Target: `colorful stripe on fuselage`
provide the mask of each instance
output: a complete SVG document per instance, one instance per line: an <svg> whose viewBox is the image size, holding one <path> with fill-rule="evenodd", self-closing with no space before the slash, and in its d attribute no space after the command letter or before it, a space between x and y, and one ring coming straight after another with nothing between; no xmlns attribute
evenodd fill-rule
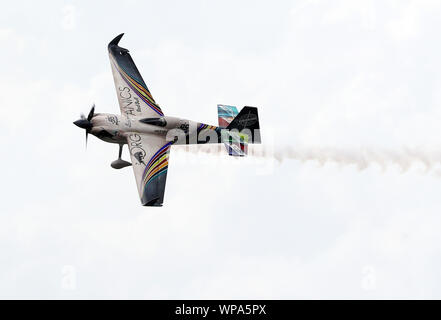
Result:
<svg viewBox="0 0 441 320"><path fill-rule="evenodd" d="M204 130L205 129L212 130L216 130L219 128L215 126L214 126L201 123L198 126L198 131Z"/></svg>

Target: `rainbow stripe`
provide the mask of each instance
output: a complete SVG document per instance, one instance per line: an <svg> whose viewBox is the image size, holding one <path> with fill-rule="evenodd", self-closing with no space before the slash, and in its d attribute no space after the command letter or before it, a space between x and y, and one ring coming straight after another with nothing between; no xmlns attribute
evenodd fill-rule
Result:
<svg viewBox="0 0 441 320"><path fill-rule="evenodd" d="M160 108L155 102L151 94L145 85L145 84L141 83L141 81L137 80L134 79L130 76L121 68L119 66L117 63L113 62L118 71L122 77L133 91L137 94L139 98L143 101L154 111L161 116L165 116Z"/></svg>
<svg viewBox="0 0 441 320"><path fill-rule="evenodd" d="M198 128L199 132L201 130L207 129L211 130L215 130L219 128L215 126L214 126L201 123L199 127Z"/></svg>
<svg viewBox="0 0 441 320"><path fill-rule="evenodd" d="M168 160L170 147L173 142L169 142L162 147L152 156L147 165L143 173L142 179L145 189L149 183L161 175L167 172L168 166Z"/></svg>

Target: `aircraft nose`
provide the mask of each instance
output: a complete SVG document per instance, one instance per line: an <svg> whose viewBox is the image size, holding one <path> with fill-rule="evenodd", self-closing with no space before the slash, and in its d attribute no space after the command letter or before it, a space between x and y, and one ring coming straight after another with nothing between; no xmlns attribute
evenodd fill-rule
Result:
<svg viewBox="0 0 441 320"><path fill-rule="evenodd" d="M91 122L86 119L80 119L72 123L79 127L85 129L90 129L92 126Z"/></svg>

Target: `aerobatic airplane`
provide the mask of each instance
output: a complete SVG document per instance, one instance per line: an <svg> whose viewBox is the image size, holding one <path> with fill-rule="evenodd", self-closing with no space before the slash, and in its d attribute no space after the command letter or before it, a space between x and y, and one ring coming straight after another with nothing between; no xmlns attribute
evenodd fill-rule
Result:
<svg viewBox="0 0 441 320"><path fill-rule="evenodd" d="M239 112L235 106L218 105L218 116L219 126L213 126L177 117L165 116L161 107L156 103L139 72L127 49L118 46L123 34L120 34L109 43L108 48L111 66L121 113L121 115L102 113L95 113L95 104L91 109L87 118L82 114L80 119L74 122L75 125L86 130L86 145L89 133L106 142L119 144L119 158L111 163L112 168L119 169L132 165L134 172L142 205L147 206L162 206L164 196L170 149L171 145L217 143L224 143L230 156L246 156L248 143L260 143L260 132L257 108L246 106ZM131 159L131 163L121 159L123 144L128 144Z"/></svg>

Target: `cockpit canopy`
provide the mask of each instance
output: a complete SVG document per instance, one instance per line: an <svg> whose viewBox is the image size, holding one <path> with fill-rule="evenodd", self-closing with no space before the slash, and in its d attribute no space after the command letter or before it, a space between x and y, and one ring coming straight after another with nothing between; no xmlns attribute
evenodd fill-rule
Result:
<svg viewBox="0 0 441 320"><path fill-rule="evenodd" d="M140 119L139 121L143 123L157 126L161 127L165 127L167 124L166 120L162 117L158 118L148 118Z"/></svg>

